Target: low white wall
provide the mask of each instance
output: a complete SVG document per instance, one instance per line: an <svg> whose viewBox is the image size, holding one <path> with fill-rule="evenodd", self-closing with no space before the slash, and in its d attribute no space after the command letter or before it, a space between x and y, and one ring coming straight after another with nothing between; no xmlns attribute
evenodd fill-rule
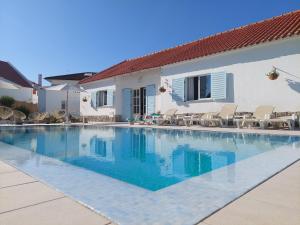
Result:
<svg viewBox="0 0 300 225"><path fill-rule="evenodd" d="M287 40L279 41L266 44L207 57L191 61L166 66L162 68L162 83L171 85L174 78L185 77L215 72L226 71L228 75L227 83L228 85L227 93L228 97L225 101L197 101L181 103L172 102L171 93L171 88L168 88L167 92L162 94L161 107L162 112L174 107L178 109L180 113L191 113L215 111L219 111L223 104L228 103L234 103L238 105L238 111L254 111L257 106L263 104L274 105L276 111L293 111L300 110L300 69L299 65L300 59L300 37ZM275 66L287 72L287 73L279 71L280 77L274 81L269 80L266 75L272 68L272 66Z"/></svg>
<svg viewBox="0 0 300 225"><path fill-rule="evenodd" d="M14 89L10 89L0 88L0 96L9 96L14 98L15 100L20 101L31 103L33 103L33 98L32 100L33 93L33 89L31 88L26 88Z"/></svg>
<svg viewBox="0 0 300 225"><path fill-rule="evenodd" d="M67 97L67 91L44 90L43 90L38 93L40 97L39 100L39 110L42 111L52 113L52 112L61 110L61 105L62 101L66 101ZM69 108L68 106L69 112L80 114L80 93L72 91L69 91Z"/></svg>

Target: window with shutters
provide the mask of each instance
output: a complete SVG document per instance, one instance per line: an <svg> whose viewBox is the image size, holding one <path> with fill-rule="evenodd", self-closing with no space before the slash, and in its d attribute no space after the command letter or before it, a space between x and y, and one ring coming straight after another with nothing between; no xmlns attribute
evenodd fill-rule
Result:
<svg viewBox="0 0 300 225"><path fill-rule="evenodd" d="M211 75L207 74L208 75L204 75L191 77L186 78L185 86L186 100L187 101L199 100L204 99L210 99L211 97Z"/></svg>
<svg viewBox="0 0 300 225"><path fill-rule="evenodd" d="M107 90L102 90L104 91L98 91L97 94L97 107L106 106L107 106Z"/></svg>

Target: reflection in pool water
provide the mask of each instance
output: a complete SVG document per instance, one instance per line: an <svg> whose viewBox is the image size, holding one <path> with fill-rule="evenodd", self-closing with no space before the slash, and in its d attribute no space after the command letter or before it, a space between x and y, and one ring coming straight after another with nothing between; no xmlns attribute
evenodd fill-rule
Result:
<svg viewBox="0 0 300 225"><path fill-rule="evenodd" d="M61 160L76 166L102 174L154 191L179 182L194 176L198 176L205 173L267 151L273 150L284 145L290 145L300 140L299 137L233 133L208 132L139 128L102 127L92 126L72 126L68 127L60 126L32 126L28 127L0 127L0 141L43 155Z"/></svg>

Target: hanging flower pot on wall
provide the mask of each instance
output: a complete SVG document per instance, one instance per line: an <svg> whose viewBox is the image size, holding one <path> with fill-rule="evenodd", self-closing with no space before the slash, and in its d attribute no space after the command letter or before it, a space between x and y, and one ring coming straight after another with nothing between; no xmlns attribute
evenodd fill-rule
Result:
<svg viewBox="0 0 300 225"><path fill-rule="evenodd" d="M166 88L162 86L159 88L160 93L161 92L162 93L166 92Z"/></svg>
<svg viewBox="0 0 300 225"><path fill-rule="evenodd" d="M267 74L267 75L270 80L274 80L278 79L279 75L279 74L276 69L277 68L273 68L272 71Z"/></svg>
<svg viewBox="0 0 300 225"><path fill-rule="evenodd" d="M82 100L83 102L87 102L88 99L86 98L88 97L84 97Z"/></svg>

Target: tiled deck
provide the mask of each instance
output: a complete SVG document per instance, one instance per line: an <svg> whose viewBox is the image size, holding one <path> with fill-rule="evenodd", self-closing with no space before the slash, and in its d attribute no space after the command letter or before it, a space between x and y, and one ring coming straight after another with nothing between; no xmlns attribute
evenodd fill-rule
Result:
<svg viewBox="0 0 300 225"><path fill-rule="evenodd" d="M198 225L276 225L299 225L300 223L300 161L298 161L280 173L265 182L238 199L212 215Z"/></svg>
<svg viewBox="0 0 300 225"><path fill-rule="evenodd" d="M53 189L18 170L0 161L0 224L3 225L84 225L105 225L112 224L109 220L96 213L82 205L67 197L63 194Z"/></svg>
<svg viewBox="0 0 300 225"><path fill-rule="evenodd" d="M113 224L109 220L67 197L61 193L50 188L44 184L6 164L0 161L0 225L21 225L25 224L36 225L72 225L104 225ZM212 215L197 225L268 225L300 225L300 160L294 164L257 187L243 196Z"/></svg>

